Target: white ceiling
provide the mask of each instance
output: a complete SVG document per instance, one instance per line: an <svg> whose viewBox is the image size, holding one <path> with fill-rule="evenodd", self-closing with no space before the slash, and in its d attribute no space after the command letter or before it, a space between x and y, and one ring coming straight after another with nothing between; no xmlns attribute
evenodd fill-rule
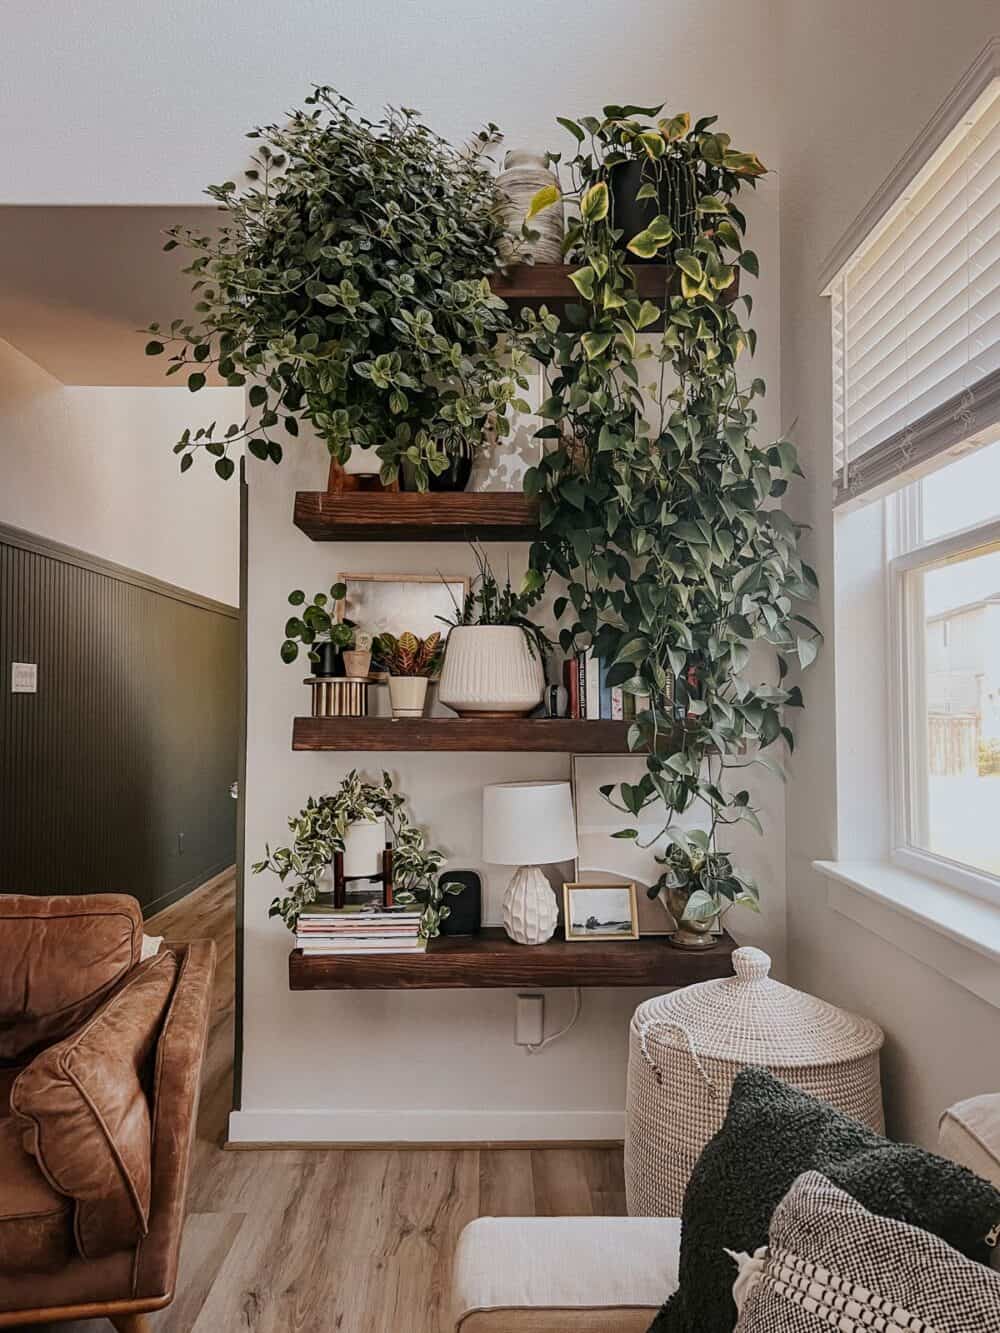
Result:
<svg viewBox="0 0 1000 1333"><path fill-rule="evenodd" d="M175 222L204 229L218 213L215 208L0 206L0 335L62 382L72 385L184 386L180 376L164 381L167 357L145 357L145 337L137 331L155 319L166 325L175 317L191 318L190 281L181 271L187 261L183 249L163 253L164 230Z"/></svg>

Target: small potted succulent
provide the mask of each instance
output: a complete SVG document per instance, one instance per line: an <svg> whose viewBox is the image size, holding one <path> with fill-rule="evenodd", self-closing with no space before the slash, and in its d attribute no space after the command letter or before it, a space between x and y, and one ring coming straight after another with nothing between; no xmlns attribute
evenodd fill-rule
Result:
<svg viewBox="0 0 1000 1333"><path fill-rule="evenodd" d="M717 920L734 905L743 905L759 911L759 894L754 882L734 868L730 854L713 849L713 836L705 829L671 830L668 835L672 839L665 853L655 858L665 868L660 877L647 891L650 898L659 898L676 923L677 929L669 938L676 947L695 949L711 947L714 942L711 932Z"/></svg>
<svg viewBox="0 0 1000 1333"><path fill-rule="evenodd" d="M352 632L352 642L350 647L345 647L342 655L345 673L348 677L357 678L366 678L369 674L371 668L373 636L370 632L355 628Z"/></svg>
<svg viewBox="0 0 1000 1333"><path fill-rule="evenodd" d="M541 701L545 684L544 652L550 645L542 629L529 618L527 612L541 597L541 589L518 593L512 589L509 572L505 584L500 585L484 552L473 545L479 573L462 607L455 606L455 616L444 620L450 627L438 697L462 717L521 717L529 715Z"/></svg>
<svg viewBox="0 0 1000 1333"><path fill-rule="evenodd" d="M398 718L423 716L428 684L439 668L441 652L441 634L434 633L422 639L408 631L397 636L385 632L375 639L373 647L374 655L388 673L390 694L393 716Z"/></svg>
<svg viewBox="0 0 1000 1333"><path fill-rule="evenodd" d="M300 613L289 618L285 626L285 639L281 647L281 658L286 663L294 662L298 656L300 644L307 647L316 676L338 676L344 674L343 651L355 645L355 628L351 622L340 619L337 607L346 595L346 584L337 583L331 586L329 593L318 592L308 604L303 590L293 590L287 600L294 608L305 607Z"/></svg>

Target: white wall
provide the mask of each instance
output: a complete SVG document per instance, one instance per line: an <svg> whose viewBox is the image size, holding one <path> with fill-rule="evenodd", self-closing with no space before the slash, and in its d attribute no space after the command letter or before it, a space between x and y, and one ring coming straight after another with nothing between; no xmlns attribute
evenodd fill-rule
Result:
<svg viewBox="0 0 1000 1333"><path fill-rule="evenodd" d="M183 478L170 447L187 425L243 418L243 391L222 388L202 390L196 399L184 389L67 387L7 343L0 343L0 521L113 561L230 605L238 603L239 504L236 481L224 484L201 457Z"/></svg>
<svg viewBox="0 0 1000 1333"><path fill-rule="evenodd" d="M288 934L265 915L276 881L247 874L244 923L246 952L243 1109L231 1122L231 1134L244 1139L561 1139L617 1136L622 1130L628 1020L643 991L586 991L582 1021L569 1036L533 1058L512 1046L514 996L508 992L294 993L287 991ZM237 101L228 103L213 71L212 115L232 115L232 130L289 102L309 76L337 81L368 108L389 99L422 107L435 127L457 139L480 120L493 119L508 129L511 144L555 145L554 115L582 113L607 101L670 99L671 108L716 113L738 143L774 159L773 57L764 6L636 0L591 7L568 22L565 10L518 0L504 7L369 5L363 29L330 9L301 4L280 34L270 24L267 80L241 80ZM376 773L381 756L290 753L291 717L308 709L301 665L284 667L277 656L290 588L320 589L343 570L472 571L471 555L463 545L315 545L291 525L293 492L324 486L325 459L289 449L281 469L250 465L249 716L246 847L249 862L286 835L285 819L311 793L331 790L352 764ZM414 811L453 865L486 870L487 918L496 923L507 872L481 866L480 792L487 781L569 776L566 755L385 755ZM770 383L764 431L778 434L777 279L777 183L771 176L748 206L764 279L755 287L760 348L755 370ZM746 839L747 863L763 884L764 916L733 923L743 935L783 956L784 912L782 790L762 782L767 837ZM243 4L237 34L226 32L224 45L235 67L254 68L252 23ZM238 139L218 138L209 163L200 142L194 163L200 178L215 178L238 150ZM549 1028L564 1022L571 996L549 992ZM509 550L515 579L528 553L524 546ZM225 4L205 23L225 22Z"/></svg>
<svg viewBox="0 0 1000 1333"><path fill-rule="evenodd" d="M934 1141L937 1115L952 1100L997 1087L998 1013L962 988L826 907L827 883L810 868L812 860L836 857L838 770L840 764L841 858L874 857L886 851L885 789L872 791L871 773L878 771L885 709L877 646L884 641L885 621L871 572L882 548L879 510L870 508L841 522L836 538L841 557L839 588L834 581L834 523L831 508L831 396L829 308L819 293L819 274L829 253L999 24L994 0L969 0L947 7L925 0L883 0L878 6L842 0L784 0L779 9L782 124L781 155L782 403L784 420L798 420L796 436L810 478L792 502L813 525L811 544L823 591L818 617L827 635L827 648L803 681L807 704L787 795L789 966L793 981L878 1020L888 1033L883 1073L891 1127L928 1145ZM836 747L834 672L840 697L862 719ZM838 645L836 623L849 606L856 639Z"/></svg>

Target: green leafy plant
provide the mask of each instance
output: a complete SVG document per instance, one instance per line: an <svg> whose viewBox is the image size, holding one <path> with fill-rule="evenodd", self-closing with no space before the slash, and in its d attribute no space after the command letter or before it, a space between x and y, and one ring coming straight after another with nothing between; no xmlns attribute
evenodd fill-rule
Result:
<svg viewBox="0 0 1000 1333"><path fill-rule="evenodd" d="M337 583L331 586L329 594L318 592L307 604L306 595L302 590L293 590L287 599L291 606L305 608L285 622L285 638L280 651L282 662L291 663L297 659L300 644L309 647L317 643L330 642L340 649L355 647L356 635L354 624L338 619L337 605L347 594L345 583ZM317 661L318 655L310 650L310 660Z"/></svg>
<svg viewBox="0 0 1000 1333"><path fill-rule="evenodd" d="M736 869L729 854L713 850L710 831L695 830L671 830L669 844L664 854L656 856L656 861L666 867L656 882L647 889L647 896L654 900L663 891L686 899L678 924L689 922L703 923L721 916L734 905L743 905L759 911L759 894L754 881Z"/></svg>
<svg viewBox="0 0 1000 1333"><path fill-rule="evenodd" d="M397 637L387 632L375 637L372 648L373 656L391 676L403 677L434 676L439 668L442 656L441 635L436 632L422 639L408 631Z"/></svg>
<svg viewBox="0 0 1000 1333"><path fill-rule="evenodd" d="M368 782L352 769L334 794L308 798L306 806L287 821L293 837L291 845L274 849L266 845L264 858L253 865L253 873L275 873L283 886L291 878L293 882L287 892L273 899L267 915L281 918L289 929L295 931L299 914L316 900L320 878L332 863L335 852L344 852L346 831L351 824L385 819L393 846L393 876L396 902L423 904L420 932L424 938L433 938L450 911L444 897L462 892L461 884L437 883L444 855L427 845L424 833L410 822L403 796L395 790L390 773L383 771L381 783Z"/></svg>
<svg viewBox="0 0 1000 1333"><path fill-rule="evenodd" d="M790 479L801 474L795 448L788 440L758 443L756 402L766 390L760 377L743 382L737 364L756 344L750 295L734 298L737 273L758 274L757 256L743 244L747 225L736 196L766 171L755 155L734 150L728 136L712 128L716 118L660 117L661 108L609 107L600 116L561 121L577 145L564 169L578 214L568 228L566 248L580 304L569 308L563 327L550 311L528 316L530 350L547 368L550 394L540 407L545 454L525 480L525 491L540 498L540 537L533 545L525 588L535 590L553 572L567 581L567 592L554 603L564 651L587 641L612 664L607 681L652 701L628 731L628 747L648 753L641 781L619 784L615 801L631 817L658 800L667 807L663 834L669 834L674 816L700 800L710 806L712 856L720 827L743 821L762 828L739 771L757 763L782 771L763 751L781 739L794 745L784 712L803 705L800 688L786 683L789 656L807 668L816 655L821 632L798 608L816 592L816 578L798 550L802 527L779 506ZM641 162L639 198L668 203L627 246L636 258L665 260L662 297L655 303L639 298L614 214L613 171ZM775 650L772 680L759 681L755 644ZM556 197L546 190L533 201L537 213ZM634 826L618 836L639 837Z"/></svg>
<svg viewBox="0 0 1000 1333"><path fill-rule="evenodd" d="M473 542L472 548L478 571L461 607L451 594L456 613L452 616L438 616L441 621L451 627L496 626L513 626L523 630L530 652L544 658L545 652L554 646L542 628L528 614L541 598L543 589L534 585L526 590L514 591L508 570L504 584L499 582L484 550Z"/></svg>
<svg viewBox="0 0 1000 1333"><path fill-rule="evenodd" d="M507 430L506 408L526 385L517 349L506 345L511 324L504 302L491 294L486 276L500 266L499 246L504 234L495 182L478 159L499 137L495 125L480 133L469 148L458 151L430 130L411 109L388 109L377 122L356 115L350 102L330 87L318 87L284 123L258 127L247 136L258 143L242 189L233 180L207 188L225 215L218 232L171 227L165 249L184 246L195 255L187 269L196 298L197 322L149 325L147 354L171 353L167 375L184 374L193 393L207 385L211 373L230 387L248 385L249 416L218 433L215 426L184 432L175 447L185 471L199 450L215 458L216 473L227 479L235 469L233 449L244 442L254 457L280 463L285 435L297 436L302 420L310 421L333 457L344 463L354 447L378 447L384 481L394 480L404 459L423 490L430 475L447 471L450 456L478 448L487 423L501 435Z"/></svg>

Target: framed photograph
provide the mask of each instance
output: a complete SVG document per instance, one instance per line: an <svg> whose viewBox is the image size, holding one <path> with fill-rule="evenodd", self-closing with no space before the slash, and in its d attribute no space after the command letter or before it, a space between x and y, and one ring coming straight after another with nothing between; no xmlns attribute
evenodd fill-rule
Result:
<svg viewBox="0 0 1000 1333"><path fill-rule="evenodd" d="M408 630L422 638L439 631L444 639L449 629L438 617L455 615L456 604L460 611L469 590L469 577L464 575L370 574L344 573L336 577L347 586L347 594L338 607L339 618L349 619L373 634L388 632L396 635Z"/></svg>
<svg viewBox="0 0 1000 1333"><path fill-rule="evenodd" d="M636 891L635 883L567 883L563 886L565 939L577 941L639 938Z"/></svg>

